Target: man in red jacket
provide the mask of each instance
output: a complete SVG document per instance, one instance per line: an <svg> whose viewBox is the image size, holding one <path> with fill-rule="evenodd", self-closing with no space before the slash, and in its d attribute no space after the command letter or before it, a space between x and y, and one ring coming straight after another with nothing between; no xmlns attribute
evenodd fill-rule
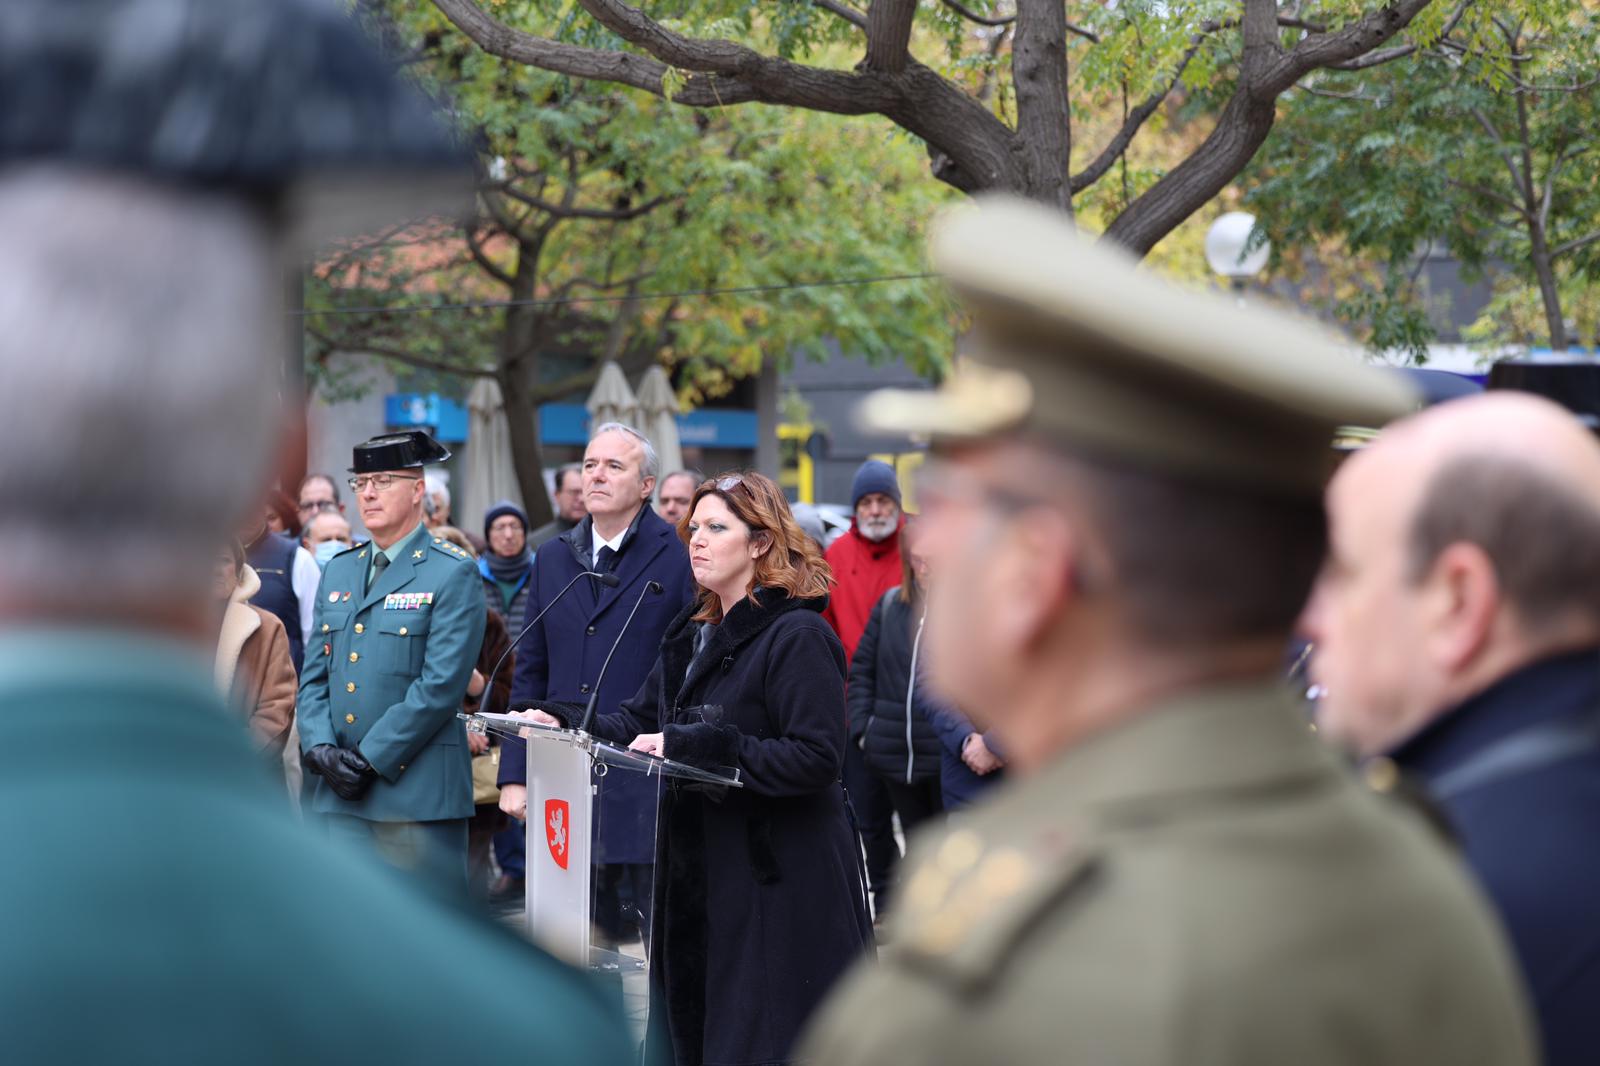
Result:
<svg viewBox="0 0 1600 1066"><path fill-rule="evenodd" d="M852 486L853 527L830 547L825 555L836 581L824 616L836 630L848 657L853 657L873 609L886 591L902 583L899 529L902 525L901 494L894 470L881 460L868 460L856 471ZM861 723L852 722L842 778L855 813L866 854L867 873L875 917L883 912L890 871L900 853L892 831L892 808L883 782L866 767L859 745Z"/></svg>

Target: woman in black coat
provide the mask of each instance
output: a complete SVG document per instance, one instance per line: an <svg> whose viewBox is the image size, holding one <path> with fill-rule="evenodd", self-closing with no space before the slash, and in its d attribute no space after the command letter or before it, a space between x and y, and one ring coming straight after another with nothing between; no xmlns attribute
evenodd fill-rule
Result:
<svg viewBox="0 0 1600 1066"><path fill-rule="evenodd" d="M722 789L668 782L659 823L651 956L652 1036L670 1038L659 1058L684 1066L785 1063L805 1021L837 978L871 946L858 848L839 781L846 739L844 650L820 613L827 601L828 569L813 542L799 530L777 485L759 474L745 473L702 483L683 527L700 596L667 628L660 656L640 691L616 714L596 718L591 732L639 750L711 769L738 769L744 788ZM535 719L572 720L576 708L547 706Z"/></svg>

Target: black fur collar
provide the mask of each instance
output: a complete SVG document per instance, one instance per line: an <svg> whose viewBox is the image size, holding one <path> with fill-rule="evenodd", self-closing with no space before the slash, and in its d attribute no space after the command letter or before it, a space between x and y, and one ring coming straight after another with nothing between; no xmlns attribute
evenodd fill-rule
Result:
<svg viewBox="0 0 1600 1066"><path fill-rule="evenodd" d="M783 589L759 588L737 604L712 631L708 643L698 659L694 659L694 643L700 624L692 618L699 608L698 598L685 607L667 628L662 647L664 710L670 712L678 707L681 694L691 690L712 670L728 668L739 649L758 636L783 615L799 610L824 611L829 597L803 598L790 597Z"/></svg>

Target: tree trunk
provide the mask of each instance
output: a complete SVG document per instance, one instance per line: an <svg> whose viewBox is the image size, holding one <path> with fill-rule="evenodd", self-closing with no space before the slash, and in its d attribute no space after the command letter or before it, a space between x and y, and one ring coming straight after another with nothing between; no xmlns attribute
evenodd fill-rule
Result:
<svg viewBox="0 0 1600 1066"><path fill-rule="evenodd" d="M1021 188L1016 191L1072 215L1073 210L1068 182L1071 128L1067 76L1065 5L1058 0L1019 0L1013 48L1013 71L1018 113L1018 127L1014 147L1020 159Z"/></svg>
<svg viewBox="0 0 1600 1066"><path fill-rule="evenodd" d="M543 478L543 461L537 422L537 410L530 397L528 382L530 376L520 364L509 367L502 366L497 374L503 397L513 464L531 526L537 528L553 520L554 514L552 503Z"/></svg>
<svg viewBox="0 0 1600 1066"><path fill-rule="evenodd" d="M505 309L497 378L501 386L513 461L528 518L534 529L554 519L553 505L543 481L543 463L533 391L537 387L540 365L538 354L539 311L526 303L535 295L544 234L529 236L514 234L518 247L517 266L509 287L512 304Z"/></svg>
<svg viewBox="0 0 1600 1066"><path fill-rule="evenodd" d="M1537 278L1549 333L1549 343L1552 351L1559 354L1566 352L1569 346L1560 294L1546 235L1542 226L1536 222L1530 226L1531 250L1530 259Z"/></svg>

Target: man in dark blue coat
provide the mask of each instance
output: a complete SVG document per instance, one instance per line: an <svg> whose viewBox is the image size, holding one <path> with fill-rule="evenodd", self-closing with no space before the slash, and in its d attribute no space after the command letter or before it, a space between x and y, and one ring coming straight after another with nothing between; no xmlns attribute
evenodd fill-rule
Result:
<svg viewBox="0 0 1600 1066"><path fill-rule="evenodd" d="M1369 758L1368 779L1391 785L1404 773L1418 778L1438 803L1512 940L1538 1015L1548 1065L1571 1066L1600 1061L1600 852L1594 847L1600 819L1600 447L1577 420L1544 399L1501 393L1446 404L1385 430L1378 442L1348 461L1330 486L1331 558L1303 620L1315 647L1312 677L1327 690L1320 716L1322 730Z"/></svg>
<svg viewBox="0 0 1600 1066"><path fill-rule="evenodd" d="M587 447L582 470L584 498L590 512L576 527L538 548L525 614L530 621L548 606L550 612L516 643L512 706L547 700L587 704L612 644L623 637L599 692L599 713L609 713L639 690L655 661L666 626L691 599L695 588L686 551L675 530L648 506L658 473L658 461L651 442L629 427L610 422L596 429ZM620 772L602 777L595 815L596 924L603 933L620 940L628 919L637 914L642 935L649 914L658 780ZM507 740L500 763L501 809L519 819L526 819L526 755L523 741ZM551 604L564 588L586 570L614 574L619 584L607 588L594 579L581 580L557 603ZM637 602L640 608L624 637L621 630ZM653 579L665 590L654 595L645 589Z"/></svg>

